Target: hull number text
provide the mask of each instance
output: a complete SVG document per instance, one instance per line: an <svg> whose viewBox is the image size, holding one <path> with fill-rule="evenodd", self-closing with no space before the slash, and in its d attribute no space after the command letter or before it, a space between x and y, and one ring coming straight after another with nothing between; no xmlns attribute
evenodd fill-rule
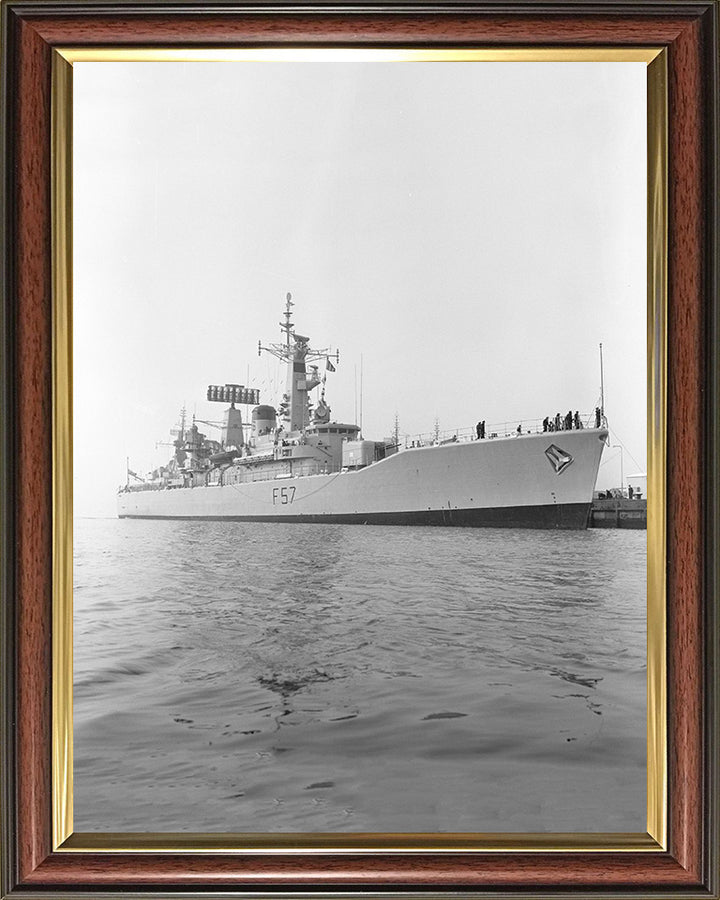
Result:
<svg viewBox="0 0 720 900"><path fill-rule="evenodd" d="M273 488L272 496L273 500L273 505L284 505L293 503L296 489L296 486L280 487Z"/></svg>

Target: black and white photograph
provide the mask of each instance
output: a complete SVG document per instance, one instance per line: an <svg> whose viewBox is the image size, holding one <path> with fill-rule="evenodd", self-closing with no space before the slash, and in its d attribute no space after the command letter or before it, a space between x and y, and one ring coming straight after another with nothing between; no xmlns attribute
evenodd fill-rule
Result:
<svg viewBox="0 0 720 900"><path fill-rule="evenodd" d="M647 818L647 193L647 63L622 61L496 61L317 50L306 54L277 51L237 61L74 62L73 70L73 823L77 832L300 833L645 833Z"/></svg>

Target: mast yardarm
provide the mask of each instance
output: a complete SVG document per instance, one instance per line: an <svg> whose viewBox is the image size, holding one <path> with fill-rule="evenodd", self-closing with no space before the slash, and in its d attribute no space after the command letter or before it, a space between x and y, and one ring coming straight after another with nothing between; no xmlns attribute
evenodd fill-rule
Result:
<svg viewBox="0 0 720 900"><path fill-rule="evenodd" d="M284 343L272 343L264 346L258 341L258 356L264 350L287 364L286 390L278 411L279 416L284 422L284 429L289 432L303 431L310 423L310 407L309 392L323 381L323 377L318 372L318 366L307 364L324 359L328 370L335 371L329 360L339 361L339 350L334 352L329 348L314 349L309 346L310 338L296 333L292 321L292 294L286 293L286 306L283 316L285 321L280 323L280 327L285 337Z"/></svg>

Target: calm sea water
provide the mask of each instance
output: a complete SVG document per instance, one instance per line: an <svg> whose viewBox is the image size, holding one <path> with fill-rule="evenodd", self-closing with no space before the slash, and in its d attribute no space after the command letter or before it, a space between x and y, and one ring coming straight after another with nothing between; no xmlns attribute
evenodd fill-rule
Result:
<svg viewBox="0 0 720 900"><path fill-rule="evenodd" d="M645 831L646 532L611 531L565 533L515 530L106 520L94 519L75 523L75 829L79 831L494 831Z"/></svg>

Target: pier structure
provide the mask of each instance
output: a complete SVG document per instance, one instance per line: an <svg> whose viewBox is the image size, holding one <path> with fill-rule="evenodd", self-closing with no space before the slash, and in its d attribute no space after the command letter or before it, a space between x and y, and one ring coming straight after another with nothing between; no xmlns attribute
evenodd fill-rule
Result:
<svg viewBox="0 0 720 900"><path fill-rule="evenodd" d="M625 496L595 496L590 509L588 526L595 528L647 529L647 499L631 499ZM596 492L604 495L611 492Z"/></svg>

